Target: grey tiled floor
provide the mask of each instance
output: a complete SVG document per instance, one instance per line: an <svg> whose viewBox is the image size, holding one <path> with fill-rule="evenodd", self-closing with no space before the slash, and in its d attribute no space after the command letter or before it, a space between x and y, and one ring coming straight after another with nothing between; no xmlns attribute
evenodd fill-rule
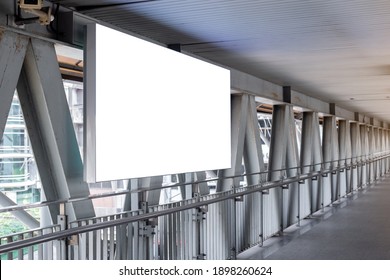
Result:
<svg viewBox="0 0 390 280"><path fill-rule="evenodd" d="M358 193L336 206L326 208L324 213L318 213L311 218L303 220L300 228L295 225L285 231L281 237L274 237L266 241L263 247L255 247L248 250L239 255L238 259L259 259L282 260L286 259L301 260L315 259L320 260L335 260L339 259L364 260L390 259L390 177L386 175L384 179L373 184L367 189Z"/></svg>

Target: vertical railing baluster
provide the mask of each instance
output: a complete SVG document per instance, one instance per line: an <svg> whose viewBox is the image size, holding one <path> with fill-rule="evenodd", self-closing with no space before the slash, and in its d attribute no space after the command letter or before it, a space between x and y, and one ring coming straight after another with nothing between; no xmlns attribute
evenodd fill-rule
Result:
<svg viewBox="0 0 390 280"><path fill-rule="evenodd" d="M19 249L17 251L17 259L19 260L23 260L23 248ZM18 239L13 241L16 241L23 240L23 234L19 234L15 236Z"/></svg>
<svg viewBox="0 0 390 280"><path fill-rule="evenodd" d="M28 250L27 257L28 260L33 260L34 258L33 254L34 252L33 250L34 246L29 246L27 250ZM27 233L28 238L29 238L33 237L33 231Z"/></svg>
<svg viewBox="0 0 390 280"><path fill-rule="evenodd" d="M43 260L43 243L41 243L37 245L38 249L37 258L39 260ZM42 230L38 230L38 236L42 236L43 233Z"/></svg>

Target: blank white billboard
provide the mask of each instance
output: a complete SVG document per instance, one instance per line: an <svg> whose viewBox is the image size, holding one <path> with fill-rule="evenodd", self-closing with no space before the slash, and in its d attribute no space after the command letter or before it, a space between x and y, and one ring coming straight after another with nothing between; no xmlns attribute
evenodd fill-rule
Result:
<svg viewBox="0 0 390 280"><path fill-rule="evenodd" d="M209 170L230 168L231 162L230 113L230 71L226 69L194 58L124 33L97 24L87 25L87 36L85 54L86 125L84 162L85 166L85 178L87 182L95 182Z"/></svg>

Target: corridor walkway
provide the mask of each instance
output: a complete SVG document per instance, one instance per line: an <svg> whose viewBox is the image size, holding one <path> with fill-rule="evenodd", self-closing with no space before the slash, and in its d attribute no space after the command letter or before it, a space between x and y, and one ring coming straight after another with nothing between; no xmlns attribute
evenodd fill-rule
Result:
<svg viewBox="0 0 390 280"><path fill-rule="evenodd" d="M312 259L323 260L335 260L339 259L364 260L390 259L390 176L388 175L382 179L338 204L331 207L327 207L323 213L319 212L312 217L301 222L299 227L295 225L285 231L282 236L269 239L265 242L263 247L255 247L248 250L239 255L239 259L258 259L281 260L287 259L298 260L308 260Z"/></svg>

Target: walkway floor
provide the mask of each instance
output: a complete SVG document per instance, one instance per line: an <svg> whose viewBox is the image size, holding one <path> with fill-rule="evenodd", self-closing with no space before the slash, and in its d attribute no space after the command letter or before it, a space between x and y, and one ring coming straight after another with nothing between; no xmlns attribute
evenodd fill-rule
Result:
<svg viewBox="0 0 390 280"><path fill-rule="evenodd" d="M335 206L326 208L324 213L317 213L311 218L303 220L300 227L295 225L285 231L281 237L274 237L266 241L262 247L255 247L248 250L239 255L238 259L259 259L282 260L286 259L301 260L315 259L320 260L336 260L340 259L355 260L370 260L385 259L390 260L390 176L387 176L364 190L357 193Z"/></svg>

